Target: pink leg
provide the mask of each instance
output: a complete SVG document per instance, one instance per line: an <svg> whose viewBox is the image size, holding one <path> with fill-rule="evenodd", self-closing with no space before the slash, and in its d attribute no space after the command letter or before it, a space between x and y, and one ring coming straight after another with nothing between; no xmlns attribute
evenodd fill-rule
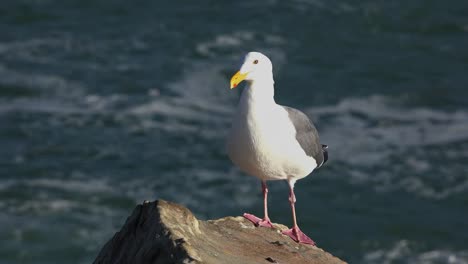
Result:
<svg viewBox="0 0 468 264"><path fill-rule="evenodd" d="M261 219L251 214L246 213L245 212L243 216L247 219L254 223L256 226L260 226L273 228L273 226L270 220L268 215L267 200L268 189L266 183L266 181L262 181L262 188L264 203L264 217L265 218Z"/></svg>
<svg viewBox="0 0 468 264"><path fill-rule="evenodd" d="M296 200L294 192L294 187L295 181L292 181L288 180L288 183L290 188L290 192L289 199L291 206L293 218L293 226L291 229L283 231L283 234L288 236L298 243L302 243L306 244L315 245L315 242L302 232L299 228L297 224L295 209L295 204Z"/></svg>

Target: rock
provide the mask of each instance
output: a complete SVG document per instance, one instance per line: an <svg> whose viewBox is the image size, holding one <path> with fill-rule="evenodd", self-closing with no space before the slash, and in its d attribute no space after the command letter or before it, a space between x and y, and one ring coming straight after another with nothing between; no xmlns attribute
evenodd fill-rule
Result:
<svg viewBox="0 0 468 264"><path fill-rule="evenodd" d="M98 264L119 264L136 263L140 264L161 263L263 263L306 263L315 264L324 263L343 264L344 262L319 248L296 243L288 237L281 234L280 230L288 229L285 225L274 224L275 229L256 227L249 221L241 217L227 217L216 220L203 221L199 220L186 208L180 205L162 200L147 202L137 206L120 231L116 233L112 239L104 245L94 263Z"/></svg>

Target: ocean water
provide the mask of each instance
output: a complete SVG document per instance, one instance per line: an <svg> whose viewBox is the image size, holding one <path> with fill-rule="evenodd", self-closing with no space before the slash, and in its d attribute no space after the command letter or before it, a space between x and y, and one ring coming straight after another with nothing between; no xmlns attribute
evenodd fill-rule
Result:
<svg viewBox="0 0 468 264"><path fill-rule="evenodd" d="M350 263L378 264L417 263L468 263L468 1L325 1L321 0L265 1L108 1L7 0L0 3L0 263L91 263L104 244L122 225L135 206L145 200L166 199L188 206L200 219L211 219L248 212L262 214L262 205L259 181L242 173L230 163L224 149L224 142L241 89L229 91L228 82L246 52L256 50L267 54L274 63L277 102L301 109L317 124L323 143L329 145L330 158L326 166L296 184L298 222L301 228L323 248ZM270 182L270 214L274 222L291 225L287 185L282 182Z"/></svg>

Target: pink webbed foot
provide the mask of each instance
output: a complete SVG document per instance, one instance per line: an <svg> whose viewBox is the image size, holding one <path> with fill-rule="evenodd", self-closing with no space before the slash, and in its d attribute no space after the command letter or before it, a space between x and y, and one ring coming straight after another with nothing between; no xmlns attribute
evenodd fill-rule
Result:
<svg viewBox="0 0 468 264"><path fill-rule="evenodd" d="M263 219L261 219L251 214L245 213L244 212L243 216L250 221L256 226L260 226L264 227L273 228L273 226L269 218Z"/></svg>
<svg viewBox="0 0 468 264"><path fill-rule="evenodd" d="M296 227L291 228L291 229L283 231L282 234L289 236L290 238L299 243L307 244L315 246L316 244L315 242L306 235L297 227Z"/></svg>

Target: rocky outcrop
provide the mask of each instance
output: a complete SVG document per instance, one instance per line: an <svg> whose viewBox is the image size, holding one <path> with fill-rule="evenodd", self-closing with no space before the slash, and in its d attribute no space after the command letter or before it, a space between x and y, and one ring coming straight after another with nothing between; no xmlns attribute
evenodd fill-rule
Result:
<svg viewBox="0 0 468 264"><path fill-rule="evenodd" d="M140 264L161 263L246 263L306 263L315 264L324 263L343 264L344 262L328 253L314 246L299 244L281 234L281 230L288 229L284 225L274 224L275 229L256 227L249 221L241 217L227 217L216 220L203 221L199 220L186 208L180 205L161 200L146 203L137 206L122 228L103 248L94 262L96 264L125 264L136 263Z"/></svg>

